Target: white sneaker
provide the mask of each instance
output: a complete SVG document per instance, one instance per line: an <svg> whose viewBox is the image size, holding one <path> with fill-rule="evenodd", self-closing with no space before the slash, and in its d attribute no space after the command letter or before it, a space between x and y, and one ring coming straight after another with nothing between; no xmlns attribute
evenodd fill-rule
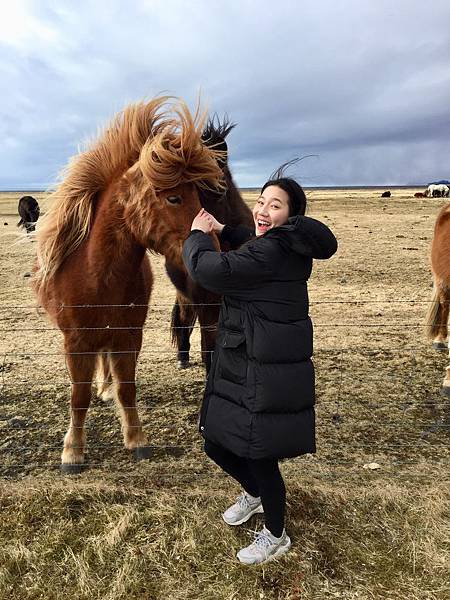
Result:
<svg viewBox="0 0 450 600"><path fill-rule="evenodd" d="M238 497L236 503L229 507L222 515L223 519L228 525L235 526L239 525L247 521L254 513L263 513L264 511L262 506L260 497L255 498L243 491Z"/></svg>
<svg viewBox="0 0 450 600"><path fill-rule="evenodd" d="M254 542L247 547L243 548L237 553L237 557L241 563L252 565L261 564L272 560L278 558L289 550L291 542L284 529L281 537L276 539L265 526L261 531L257 533Z"/></svg>

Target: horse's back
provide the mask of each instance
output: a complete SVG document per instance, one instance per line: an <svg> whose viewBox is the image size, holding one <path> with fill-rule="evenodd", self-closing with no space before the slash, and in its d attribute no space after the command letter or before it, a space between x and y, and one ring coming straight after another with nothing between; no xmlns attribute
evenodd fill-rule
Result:
<svg viewBox="0 0 450 600"><path fill-rule="evenodd" d="M450 204L446 204L439 212L436 219L431 251L431 263L433 272L437 278L450 284Z"/></svg>
<svg viewBox="0 0 450 600"><path fill-rule="evenodd" d="M450 219L450 203L449 203L442 207L438 214L436 218L435 225L435 236L437 232L438 233L445 232L448 227L449 227L448 223Z"/></svg>

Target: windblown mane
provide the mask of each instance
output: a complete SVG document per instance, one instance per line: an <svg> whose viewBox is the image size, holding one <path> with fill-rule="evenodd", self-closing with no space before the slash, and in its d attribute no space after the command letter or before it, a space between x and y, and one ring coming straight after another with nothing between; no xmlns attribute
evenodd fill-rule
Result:
<svg viewBox="0 0 450 600"><path fill-rule="evenodd" d="M141 171L147 187L153 194L160 190L172 188L184 182L194 182L201 186L221 187L222 183L222 173L218 163L224 156L220 150L206 147L201 138L206 115L200 113L198 108L193 118L185 103L179 99L177 106L167 104L171 97L163 96L146 103L141 102L129 106L116 116L100 136L83 152L72 158L63 173L63 178L56 190L50 197L50 207L43 219L37 235L38 245L38 261L35 279L37 288L45 285L51 280L62 263L85 239L91 228L95 197L134 165Z"/></svg>
<svg viewBox="0 0 450 600"><path fill-rule="evenodd" d="M217 114L215 114L210 118L208 119L202 134L202 139L210 146L223 142L231 131L237 125L231 122L227 114L225 115L222 122Z"/></svg>
<svg viewBox="0 0 450 600"><path fill-rule="evenodd" d="M218 159L219 164L223 170L229 172L227 166L228 146L226 140L226 138L230 132L237 125L231 122L228 115L225 115L222 122L216 112L212 117L208 118L204 129L202 133L202 140L208 147L222 153L222 157ZM217 198L217 190L215 194Z"/></svg>

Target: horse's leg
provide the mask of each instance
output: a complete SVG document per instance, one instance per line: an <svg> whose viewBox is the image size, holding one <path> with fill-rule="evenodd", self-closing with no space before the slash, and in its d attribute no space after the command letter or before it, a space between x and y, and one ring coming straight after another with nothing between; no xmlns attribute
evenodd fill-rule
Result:
<svg viewBox="0 0 450 600"><path fill-rule="evenodd" d="M212 356L217 335L217 324L220 306L211 303L210 305L206 304L198 307L198 317L201 329L201 338L202 360L205 366L207 375L208 374L211 366Z"/></svg>
<svg viewBox="0 0 450 600"><path fill-rule="evenodd" d="M137 350L120 353L110 355L110 361L116 393L116 402L120 412L124 443L125 447L130 450L134 450L135 458L139 460L150 456L150 450L147 445L147 438L143 432L136 405L136 387L135 378L137 357L139 352L140 346Z"/></svg>
<svg viewBox="0 0 450 600"><path fill-rule="evenodd" d="M445 376L443 382L441 390L441 394L446 397L450 398L450 366L449 364L446 368Z"/></svg>
<svg viewBox="0 0 450 600"><path fill-rule="evenodd" d="M449 306L450 299L449 295L449 291L447 287L441 288L440 293L439 299L441 308L441 312L440 335L443 343L447 342L447 347L450 343L450 341L448 338L448 328ZM449 356L450 354L450 346L449 348Z"/></svg>
<svg viewBox="0 0 450 600"><path fill-rule="evenodd" d="M64 446L61 459L62 461L61 470L66 473L80 473L84 460L84 451L85 441L84 426L86 415L91 399L91 392L92 380L95 367L96 358L96 354L71 354L69 349L67 356L67 365L71 376L72 384L71 407L71 419L69 428L64 438Z"/></svg>
<svg viewBox="0 0 450 600"><path fill-rule="evenodd" d="M450 339L448 339L448 323L450 295L447 286L441 281L435 280L434 292L432 301L427 316L427 322L429 334L433 341L433 348L440 350L444 350L448 348L450 357ZM446 371L441 390L442 395L450 398L450 365L447 365Z"/></svg>
<svg viewBox="0 0 450 600"><path fill-rule="evenodd" d="M106 401L115 398L115 393L110 364L110 359L107 352L101 352L97 358L96 373L97 395L100 398Z"/></svg>
<svg viewBox="0 0 450 600"><path fill-rule="evenodd" d="M447 346L448 328L447 324L449 313L449 299L447 287L440 281L435 279L434 286L433 296L429 306L426 319L427 327L427 335L432 341L433 348L440 350L446 350Z"/></svg>
<svg viewBox="0 0 450 600"><path fill-rule="evenodd" d="M442 344L445 344L445 339L448 338L448 327L449 305L450 300L448 296L448 291L446 287L440 294L441 316L441 328ZM446 372L443 383L441 391L442 394L447 397L450 397L450 364L446 368ZM447 345L450 357L450 339L447 340ZM433 346L437 347L434 341Z"/></svg>
<svg viewBox="0 0 450 600"><path fill-rule="evenodd" d="M437 317L438 319L438 333L436 337L433 341L433 347L437 349L446 350L450 341L448 338L448 327L449 305L450 298L449 297L447 288L441 285L438 289L439 312ZM449 356L450 354L450 346L449 348Z"/></svg>
<svg viewBox="0 0 450 600"><path fill-rule="evenodd" d="M190 302L185 300L183 296L178 294L172 311L171 332L172 342L177 346L177 364L178 368L183 369L189 367L190 336L197 317L197 312Z"/></svg>

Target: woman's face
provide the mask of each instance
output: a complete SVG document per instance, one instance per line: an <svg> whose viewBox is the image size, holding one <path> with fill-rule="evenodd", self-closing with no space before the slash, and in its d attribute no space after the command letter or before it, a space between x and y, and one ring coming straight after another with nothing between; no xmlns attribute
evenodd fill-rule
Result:
<svg viewBox="0 0 450 600"><path fill-rule="evenodd" d="M289 217L289 195L282 189L274 184L266 188L258 199L253 210L253 215L255 226L255 231L257 236L264 234L271 228L280 226L286 223Z"/></svg>

